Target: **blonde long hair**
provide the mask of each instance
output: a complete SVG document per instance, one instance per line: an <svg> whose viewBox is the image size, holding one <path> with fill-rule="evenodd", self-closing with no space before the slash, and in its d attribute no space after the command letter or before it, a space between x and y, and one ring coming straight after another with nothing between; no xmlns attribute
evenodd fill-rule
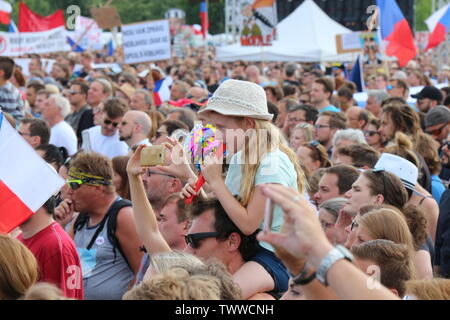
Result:
<svg viewBox="0 0 450 320"><path fill-rule="evenodd" d="M414 240L404 216L399 210L392 208L381 208L369 212L358 219L358 224L366 229L370 236L375 239L383 239L390 240L396 243L406 245L412 258L414 255ZM411 279L416 279L416 269L413 262L411 267L412 275Z"/></svg>
<svg viewBox="0 0 450 320"><path fill-rule="evenodd" d="M243 164L241 168L242 175L240 189L240 196L242 205L247 206L254 191L255 181L257 171L265 154L272 152L278 149L286 154L295 167L297 179L298 192L303 193L304 189L307 184L305 175L298 162L296 154L293 150L289 148L288 144L278 128L268 121L264 120L253 119L255 123L255 130L248 130L245 136L245 140L244 151L241 160Z"/></svg>

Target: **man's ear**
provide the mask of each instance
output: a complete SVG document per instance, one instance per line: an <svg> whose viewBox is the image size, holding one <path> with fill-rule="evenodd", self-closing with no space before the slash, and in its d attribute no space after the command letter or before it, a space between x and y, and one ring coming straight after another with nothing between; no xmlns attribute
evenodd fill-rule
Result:
<svg viewBox="0 0 450 320"><path fill-rule="evenodd" d="M228 251L230 251L230 252L238 250L240 246L242 240L240 236L237 232L234 232L230 234L227 241L228 241Z"/></svg>

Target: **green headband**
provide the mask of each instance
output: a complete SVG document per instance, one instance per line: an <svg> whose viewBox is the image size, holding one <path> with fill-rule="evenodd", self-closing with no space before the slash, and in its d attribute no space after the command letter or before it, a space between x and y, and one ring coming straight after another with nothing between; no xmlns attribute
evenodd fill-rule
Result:
<svg viewBox="0 0 450 320"><path fill-rule="evenodd" d="M73 167L71 167L68 174L71 179L78 179L82 181L87 184L97 186L109 185L112 184L112 180L104 177L97 176L81 171L77 168Z"/></svg>

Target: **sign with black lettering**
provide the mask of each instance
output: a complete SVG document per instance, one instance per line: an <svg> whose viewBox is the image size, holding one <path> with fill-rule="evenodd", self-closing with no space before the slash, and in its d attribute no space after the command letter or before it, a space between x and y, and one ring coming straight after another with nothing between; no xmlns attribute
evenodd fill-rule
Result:
<svg viewBox="0 0 450 320"><path fill-rule="evenodd" d="M159 20L157 21L153 21L127 25L122 26L122 32L124 55L126 64L131 64L152 61L171 59L171 51L169 25L169 20Z"/></svg>

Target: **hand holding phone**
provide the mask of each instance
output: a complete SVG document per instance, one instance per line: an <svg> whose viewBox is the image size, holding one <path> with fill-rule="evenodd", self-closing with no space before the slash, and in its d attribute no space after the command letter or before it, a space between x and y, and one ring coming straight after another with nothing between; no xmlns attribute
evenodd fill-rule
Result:
<svg viewBox="0 0 450 320"><path fill-rule="evenodd" d="M141 152L141 166L143 167L156 166L164 165L165 163L165 149L164 147L160 145L155 145L157 146L151 146L143 148Z"/></svg>

